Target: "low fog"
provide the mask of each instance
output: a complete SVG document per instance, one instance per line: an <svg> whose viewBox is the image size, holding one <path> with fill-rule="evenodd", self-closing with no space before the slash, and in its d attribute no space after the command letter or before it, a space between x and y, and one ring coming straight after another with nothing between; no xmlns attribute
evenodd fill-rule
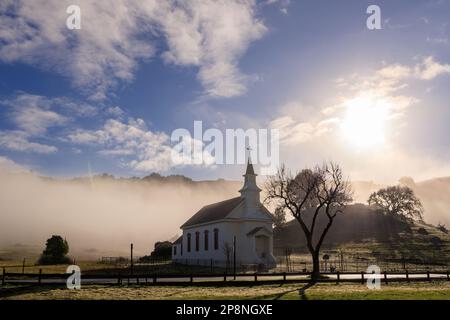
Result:
<svg viewBox="0 0 450 320"><path fill-rule="evenodd" d="M18 173L0 172L0 248L19 244L44 246L45 240L55 233L67 238L70 246L70 255L80 258L99 256L127 254L130 243L134 243L136 255L150 254L155 241L168 240L181 233L179 227L184 221L203 205L236 196L238 190L231 184L223 182L209 183L163 182L104 178L84 179L63 181L40 177L31 173Z"/></svg>
<svg viewBox="0 0 450 320"><path fill-rule="evenodd" d="M173 240L180 232L179 226L202 206L214 202L237 196L241 182L214 181L206 182L193 182L184 178L164 179L116 179L112 177L102 177L61 180L42 177L30 172L22 172L1 169L0 174L0 248L21 244L37 246L40 251L44 247L45 240L55 233L66 238L71 246L70 255L79 259L106 256L128 255L129 243L134 243L136 255L150 254L155 241L166 240ZM410 185L421 199L425 207L425 222L436 224L440 222L450 226L450 178L435 179L422 182L415 182L410 178L403 178L402 183ZM355 202L365 203L370 193L384 186L371 182L354 182Z"/></svg>

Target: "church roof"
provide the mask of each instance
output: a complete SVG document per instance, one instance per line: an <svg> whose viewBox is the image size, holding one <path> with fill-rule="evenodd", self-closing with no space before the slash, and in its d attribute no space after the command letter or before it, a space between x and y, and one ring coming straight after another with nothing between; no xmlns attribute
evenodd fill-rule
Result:
<svg viewBox="0 0 450 320"><path fill-rule="evenodd" d="M181 228L204 223L220 220L224 218L245 199L241 197L236 197L231 199L230 199L216 203L205 206L202 208L181 226Z"/></svg>
<svg viewBox="0 0 450 320"><path fill-rule="evenodd" d="M181 244L182 240L182 236L178 237L177 240L172 244Z"/></svg>

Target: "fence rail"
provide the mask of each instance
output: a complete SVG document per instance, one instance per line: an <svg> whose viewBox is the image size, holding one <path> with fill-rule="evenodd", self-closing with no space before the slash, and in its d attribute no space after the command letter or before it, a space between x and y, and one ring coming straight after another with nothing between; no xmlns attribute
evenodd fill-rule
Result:
<svg viewBox="0 0 450 320"><path fill-rule="evenodd" d="M251 273L197 274L134 274L132 275L127 273L111 275L112 274L82 274L82 281L86 284L123 284L124 282L128 284L161 284L166 285L207 284L214 284L226 282L232 284L247 284L251 285L257 283L310 282L311 273L307 272L292 272L260 273ZM35 284L39 285L58 284L64 284L71 274L42 273L42 268L39 273L11 273L3 270L1 281L2 285L11 284ZM444 280L450 281L450 271L398 272L385 272L375 276L385 283L394 282L410 282L421 281ZM365 283L370 276L374 277L375 275L363 272L358 273L352 272L321 272L322 277L316 280L316 282L332 282L330 283L356 282Z"/></svg>

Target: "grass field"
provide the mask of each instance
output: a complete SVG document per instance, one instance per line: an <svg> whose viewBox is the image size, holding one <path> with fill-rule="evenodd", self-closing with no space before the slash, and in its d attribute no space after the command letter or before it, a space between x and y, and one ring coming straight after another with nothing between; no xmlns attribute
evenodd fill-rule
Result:
<svg viewBox="0 0 450 320"><path fill-rule="evenodd" d="M176 287L158 286L84 286L79 290L69 290L62 287L40 286L19 286L7 285L0 288L0 299L29 300L65 299L76 300L85 300L90 299L99 300L122 300L126 299L149 300L171 299L194 300L220 299L281 300L407 300L450 300L450 282L432 282L428 283L405 284L395 283L387 285L382 285L380 290L369 290L366 286L358 284L320 284L312 285L299 284L277 285L260 285L247 287L233 286L180 286Z"/></svg>

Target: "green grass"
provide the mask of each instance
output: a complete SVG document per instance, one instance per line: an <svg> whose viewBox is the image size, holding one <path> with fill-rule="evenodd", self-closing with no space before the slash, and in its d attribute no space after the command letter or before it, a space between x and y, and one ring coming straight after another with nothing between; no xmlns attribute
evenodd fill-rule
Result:
<svg viewBox="0 0 450 320"><path fill-rule="evenodd" d="M450 300L450 282L443 281L439 282L408 284L394 283L382 286L380 290L369 290L366 286L357 284L317 284L312 286L301 284L275 285L260 285L243 287L237 286L114 286L82 286L81 290L69 290L63 287L35 286L16 286L8 285L0 288L0 299L9 299L28 300L32 299L45 300L49 299L92 300L117 300L128 299L147 300L174 299L185 300L230 299L273 300L361 300L421 300L425 299L442 300Z"/></svg>

